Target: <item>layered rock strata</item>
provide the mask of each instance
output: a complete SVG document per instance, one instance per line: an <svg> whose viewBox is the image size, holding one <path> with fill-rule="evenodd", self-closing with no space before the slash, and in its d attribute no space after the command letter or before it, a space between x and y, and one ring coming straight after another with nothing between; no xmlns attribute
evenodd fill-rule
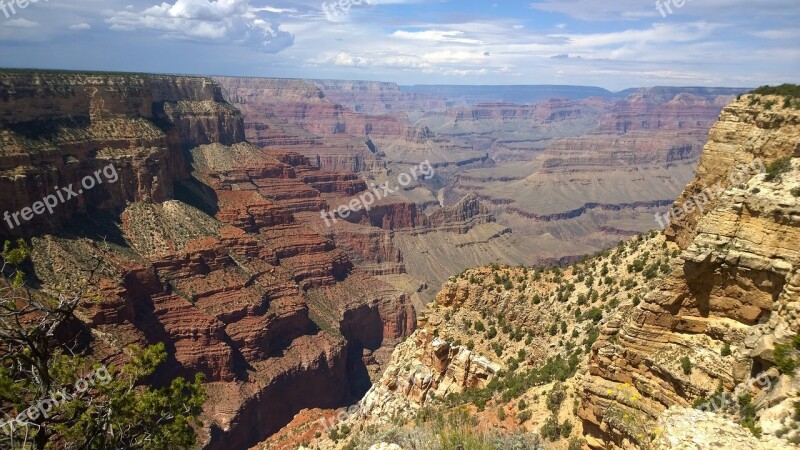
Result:
<svg viewBox="0 0 800 450"><path fill-rule="evenodd" d="M161 384L178 375L205 374L208 395L199 445L205 449L246 448L276 431L304 407L334 407L368 388L355 380L375 375L397 341L412 332L417 318L406 294L356 269L331 237L320 235L296 216L328 206L323 195L351 195L367 187L352 174L322 173L299 153L260 150L244 141L245 129L240 113L223 100L219 84L204 78L105 74L1 72L2 105L0 168L0 206L12 211L28 206L61 186L80 183L82 178L112 163L119 179L101 184L29 224L4 231L3 236L32 236L32 266L44 292L52 293L78 282L90 268L99 276L78 312L90 350L103 361L122 363L127 345L165 344L169 358L154 381Z"/></svg>

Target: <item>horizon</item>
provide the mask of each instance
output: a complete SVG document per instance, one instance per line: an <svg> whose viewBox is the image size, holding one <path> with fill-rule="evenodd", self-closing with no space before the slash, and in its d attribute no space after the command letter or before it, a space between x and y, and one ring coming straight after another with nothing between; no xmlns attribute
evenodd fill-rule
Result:
<svg viewBox="0 0 800 450"><path fill-rule="evenodd" d="M265 79L276 80L289 80L315 82L331 81L394 84L400 87L565 87L569 88L574 87L603 89L613 94L618 94L628 90L665 88L676 89L717 89L750 90L755 89L760 86L713 86L669 85L631 86L616 90L610 90L601 86L593 85L547 84L404 84L393 81L384 81L373 79L318 78L275 77L267 76L250 76L191 73L145 72L133 72L91 69L70 69L23 67L0 67L0 71L39 72L99 74L130 75L158 75L208 78L212 79L217 78Z"/></svg>

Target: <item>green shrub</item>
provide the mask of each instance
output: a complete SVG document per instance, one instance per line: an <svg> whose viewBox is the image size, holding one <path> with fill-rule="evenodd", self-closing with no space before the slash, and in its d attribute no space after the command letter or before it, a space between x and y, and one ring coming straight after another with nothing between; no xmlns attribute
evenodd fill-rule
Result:
<svg viewBox="0 0 800 450"><path fill-rule="evenodd" d="M526 409L526 410L521 411L518 415L518 422L521 424L525 422L526 422L532 418L532 413L531 411Z"/></svg>
<svg viewBox="0 0 800 450"><path fill-rule="evenodd" d="M787 97L794 99L800 98L800 85L792 84L783 84L779 86L762 86L756 89L751 92L752 94L767 95L777 95Z"/></svg>
<svg viewBox="0 0 800 450"><path fill-rule="evenodd" d="M571 434L573 426L569 421L565 420L561 427L561 437L566 438L568 438Z"/></svg>
<svg viewBox="0 0 800 450"><path fill-rule="evenodd" d="M797 362L795 356L795 350L793 346L780 344L776 344L773 353L774 360L776 365L781 372L788 375L793 375L797 366Z"/></svg>
<svg viewBox="0 0 800 450"><path fill-rule="evenodd" d="M726 342L721 350L721 356L725 357L726 356L730 356L731 354L731 349L730 344Z"/></svg>
<svg viewBox="0 0 800 450"><path fill-rule="evenodd" d="M557 413L566 397L566 390L560 383L556 383L551 391L547 395L546 401L548 409L552 411L553 413Z"/></svg>
<svg viewBox="0 0 800 450"><path fill-rule="evenodd" d="M755 437L760 437L762 433L762 429L757 425L756 416L756 408L752 404L752 397L750 393L746 393L738 398L739 412L742 419L740 423L744 427L750 430Z"/></svg>
<svg viewBox="0 0 800 450"><path fill-rule="evenodd" d="M781 181L781 175L791 169L791 157L785 157L775 161L771 163L766 166L767 174L765 180L769 182L774 181Z"/></svg>
<svg viewBox="0 0 800 450"><path fill-rule="evenodd" d="M683 372L687 375L691 374L692 368L692 363L689 357L688 356L684 356L681 360L681 364Z"/></svg>
<svg viewBox="0 0 800 450"><path fill-rule="evenodd" d="M594 323L598 323L603 318L603 313L602 309L594 307L582 314L581 319L582 321L590 320L594 322Z"/></svg>
<svg viewBox="0 0 800 450"><path fill-rule="evenodd" d="M796 197L800 197L800 187L795 187L797 188L794 188L790 191L793 196Z"/></svg>
<svg viewBox="0 0 800 450"><path fill-rule="evenodd" d="M560 429L558 421L555 416L550 416L545 422L541 428L539 433L545 438L554 441L558 439L560 435Z"/></svg>

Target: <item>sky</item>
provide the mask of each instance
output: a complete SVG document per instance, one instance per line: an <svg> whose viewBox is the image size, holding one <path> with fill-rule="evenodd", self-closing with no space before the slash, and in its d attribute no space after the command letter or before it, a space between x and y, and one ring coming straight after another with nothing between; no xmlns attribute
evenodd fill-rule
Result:
<svg viewBox="0 0 800 450"><path fill-rule="evenodd" d="M800 0L536 0L532 1L418 0L165 0L0 0L0 67L91 70L320 79L373 80L412 84L480 84L484 85L557 84L600 86L611 90L658 85L752 87L800 80Z"/></svg>

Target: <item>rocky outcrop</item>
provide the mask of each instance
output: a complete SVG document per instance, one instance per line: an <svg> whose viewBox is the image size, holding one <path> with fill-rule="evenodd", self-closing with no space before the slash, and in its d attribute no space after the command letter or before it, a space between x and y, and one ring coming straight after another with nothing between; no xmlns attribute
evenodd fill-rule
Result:
<svg viewBox="0 0 800 450"><path fill-rule="evenodd" d="M718 447L736 449L743 449L764 450L780 448L786 448L786 442L768 436L758 439L748 430L715 414L709 413L694 409L680 408L673 407L664 412L659 423L662 427L658 429L658 435L653 444L654 450L675 450Z"/></svg>
<svg viewBox="0 0 800 450"><path fill-rule="evenodd" d="M502 369L501 365L475 353L462 346L455 346L434 336L425 329L420 329L396 348L379 383L373 386L360 402L359 415L353 418L353 423L364 424L388 424L401 417L408 419L413 418L417 410L435 398L443 398L450 394L459 394L470 388L480 389L486 386L491 378Z"/></svg>
<svg viewBox="0 0 800 450"><path fill-rule="evenodd" d="M738 163L750 164L754 158L762 157L767 164L781 157L793 158L785 173L769 179L764 173L735 183L686 219L672 225L669 236L685 248L679 263L674 263L671 274L627 318L608 324L593 348L580 411L592 447L635 447L644 441L637 429L654 429L658 416L670 405L688 406L698 398L711 395L716 391L750 393L757 408L756 425L768 423L770 416L785 416L796 396L798 380L775 368L774 345L787 343L800 329L800 317L797 312L800 257L797 248L800 241L799 203L792 191L800 178L798 111L790 109L756 110L747 96L727 107L711 132L697 177L675 204L677 209L707 183L716 183L730 175ZM617 419L620 414L636 418L628 422ZM623 385L630 388L628 395L618 395ZM766 379L753 384L751 377Z"/></svg>
<svg viewBox="0 0 800 450"><path fill-rule="evenodd" d="M723 109L718 122L712 128L697 169L697 174L674 204L681 208L686 204L699 201L702 208L696 207L675 216L665 231L667 236L685 248L691 243L696 233L697 224L705 212L713 210L720 200L723 191L746 182L755 175L764 171L764 165L779 158L789 156L797 157L800 152L800 125L796 114L791 114L791 110L765 110L761 103L750 102L751 96L747 96ZM763 101L783 101L778 96Z"/></svg>

